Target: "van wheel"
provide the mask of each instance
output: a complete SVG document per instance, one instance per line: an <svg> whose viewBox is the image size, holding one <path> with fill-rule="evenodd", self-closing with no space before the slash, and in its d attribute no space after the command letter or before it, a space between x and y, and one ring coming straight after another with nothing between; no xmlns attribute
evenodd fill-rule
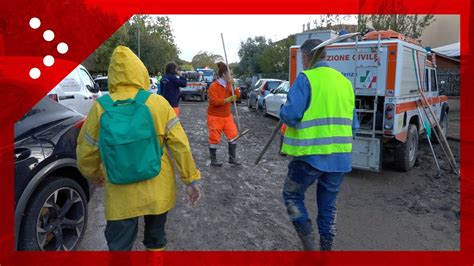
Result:
<svg viewBox="0 0 474 266"><path fill-rule="evenodd" d="M395 149L395 165L398 170L405 172L409 171L415 164L417 156L418 142L418 131L416 125L410 124L408 128L407 138L406 142L398 145Z"/></svg>
<svg viewBox="0 0 474 266"><path fill-rule="evenodd" d="M30 200L23 219L19 237L19 250L26 250L57 251L67 251L76 249L85 234L87 221L87 200L84 192L80 185L72 179L65 177L51 177L40 186Z"/></svg>

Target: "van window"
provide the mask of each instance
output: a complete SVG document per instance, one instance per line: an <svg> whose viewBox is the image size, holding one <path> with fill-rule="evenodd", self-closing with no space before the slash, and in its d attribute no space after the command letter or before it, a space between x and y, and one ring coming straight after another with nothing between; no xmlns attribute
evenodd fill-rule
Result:
<svg viewBox="0 0 474 266"><path fill-rule="evenodd" d="M429 89L429 69L425 69L425 80L424 90L426 93Z"/></svg>
<svg viewBox="0 0 474 266"><path fill-rule="evenodd" d="M79 72L80 73L80 77L86 87L88 85L92 88L94 88L94 84L92 79L88 73L83 69L81 68Z"/></svg>
<svg viewBox="0 0 474 266"><path fill-rule="evenodd" d="M437 85L436 73L434 69L432 69L431 72L431 91L436 91L438 90Z"/></svg>

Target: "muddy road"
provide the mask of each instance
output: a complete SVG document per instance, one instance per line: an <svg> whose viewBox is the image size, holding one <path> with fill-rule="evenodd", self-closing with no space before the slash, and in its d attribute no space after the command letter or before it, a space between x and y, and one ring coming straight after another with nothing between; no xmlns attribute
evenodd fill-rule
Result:
<svg viewBox="0 0 474 266"><path fill-rule="evenodd" d="M278 141L274 142L260 164L254 167L254 162L277 121L247 108L244 100L239 106L242 127L251 129L250 133L239 141L238 153L243 165L238 168L226 164L221 168L210 167L207 139L206 103L184 102L181 106L181 121L190 141L195 159L203 177L202 184L204 196L198 207L193 208L184 203L184 186L180 185L177 206L169 212L167 226L168 250L300 250L300 244L293 227L287 217L281 194L283 183L286 176L289 158L278 155ZM392 169L390 160L384 160L383 172L377 173L355 170L346 177L338 197L337 234L333 250L459 250L459 178L449 172L449 167L445 161L440 160L444 173L439 177L425 138L421 142L416 168L406 174ZM87 233L79 249L84 250L108 250L103 233L105 226L103 211L103 193L99 188L89 205L89 220ZM308 190L306 204L314 220L316 216L315 186ZM450 132L459 134L459 113L452 113L449 118L454 122ZM143 221L135 246L135 250L143 250ZM224 139L217 155L227 162L227 146ZM449 141L454 153L459 162L459 142ZM441 156L440 146L436 144L436 149Z"/></svg>

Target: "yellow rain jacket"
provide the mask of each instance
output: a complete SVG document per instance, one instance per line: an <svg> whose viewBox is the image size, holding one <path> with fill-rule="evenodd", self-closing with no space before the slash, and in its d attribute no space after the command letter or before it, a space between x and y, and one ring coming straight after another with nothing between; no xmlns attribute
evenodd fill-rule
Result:
<svg viewBox="0 0 474 266"><path fill-rule="evenodd" d="M105 181L105 215L107 220L119 220L146 215L153 215L165 213L174 207L176 200L176 182L174 170L168 152L171 152L182 181L186 184L190 184L194 181L200 179L200 173L196 168L187 137L173 109L163 97L153 94L147 99L146 104L149 108L153 118L156 131L161 146L164 142L166 147L163 154L160 174L155 178L135 183L123 185L115 185L107 181L104 167L102 163L97 145L99 134L100 118L104 108L97 102L93 105L81 130L78 139L77 154L78 166L81 173L93 183ZM134 98L139 88L149 88L149 76L145 66L140 60L128 47L118 46L113 52L108 72L109 94L114 101Z"/></svg>

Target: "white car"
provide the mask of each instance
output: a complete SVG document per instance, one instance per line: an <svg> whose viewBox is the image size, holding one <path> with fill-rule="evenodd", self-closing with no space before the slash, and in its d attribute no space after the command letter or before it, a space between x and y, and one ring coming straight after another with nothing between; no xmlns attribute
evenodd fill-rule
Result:
<svg viewBox="0 0 474 266"><path fill-rule="evenodd" d="M158 89L157 80L156 78L150 78L150 86L148 91L152 93L156 94Z"/></svg>
<svg viewBox="0 0 474 266"><path fill-rule="evenodd" d="M286 102L288 91L289 93L290 85L288 81L283 81L278 87L274 89L266 96L265 97L263 109L266 116L270 115L279 118L279 114L281 109Z"/></svg>
<svg viewBox="0 0 474 266"><path fill-rule="evenodd" d="M92 105L96 99L102 95L97 84L93 80L88 71L81 65L79 65L51 91L47 94L51 99L59 103L84 115L87 115Z"/></svg>

